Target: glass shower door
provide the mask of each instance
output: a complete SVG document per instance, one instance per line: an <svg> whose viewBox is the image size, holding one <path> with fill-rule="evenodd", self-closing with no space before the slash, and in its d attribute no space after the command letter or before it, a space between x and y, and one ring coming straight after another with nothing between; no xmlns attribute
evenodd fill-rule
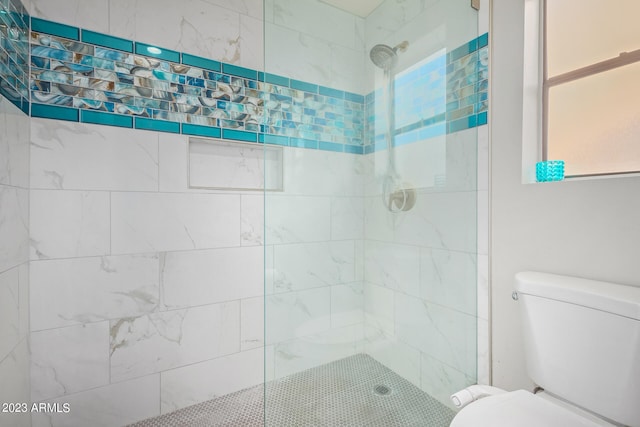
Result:
<svg viewBox="0 0 640 427"><path fill-rule="evenodd" d="M486 123L486 77L481 60L486 41L478 36L477 13L466 0L371 2L371 11L348 6L347 2L270 0L265 3L264 143L283 146L283 191L265 193L265 425L296 425L448 425L454 414L448 395L477 381L477 126Z"/></svg>

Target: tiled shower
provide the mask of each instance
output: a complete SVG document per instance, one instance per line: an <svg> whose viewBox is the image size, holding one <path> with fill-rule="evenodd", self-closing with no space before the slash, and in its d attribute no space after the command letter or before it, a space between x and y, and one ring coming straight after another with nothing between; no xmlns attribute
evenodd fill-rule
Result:
<svg viewBox="0 0 640 427"><path fill-rule="evenodd" d="M146 0L0 0L0 261L0 402L69 403L70 413L0 414L0 426L123 426L263 384L270 384L353 356L367 355L447 407L449 394L469 384L488 381L486 277L488 55L487 12L471 10L467 1L386 1L364 18L315 0L273 0L157 2ZM403 184L416 190L416 205L408 212L390 213L381 190L388 163L383 75L368 58L374 44L395 45L405 39L411 43L396 65L394 155ZM212 175L222 176L222 183L206 184ZM279 410L266 400L265 412ZM195 173L201 159L205 175Z"/></svg>

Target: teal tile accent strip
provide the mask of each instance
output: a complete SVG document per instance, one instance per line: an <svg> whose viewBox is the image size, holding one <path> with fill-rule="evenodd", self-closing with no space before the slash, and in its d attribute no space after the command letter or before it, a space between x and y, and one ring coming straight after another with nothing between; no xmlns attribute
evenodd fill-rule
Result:
<svg viewBox="0 0 640 427"><path fill-rule="evenodd" d="M297 80L292 79L290 85L291 89L301 90L307 92L314 93L318 93L318 85L313 84Z"/></svg>
<svg viewBox="0 0 640 427"><path fill-rule="evenodd" d="M361 155L365 153L365 147L361 146L347 145L344 146L344 151L347 153L355 154L359 154Z"/></svg>
<svg viewBox="0 0 640 427"><path fill-rule="evenodd" d="M478 126L485 125L488 123L488 114L487 112L483 112L479 114L478 113L477 124Z"/></svg>
<svg viewBox="0 0 640 427"><path fill-rule="evenodd" d="M81 110L80 113L81 122L95 124L113 126L127 128L133 128L133 120L132 116L107 113L98 111L86 110Z"/></svg>
<svg viewBox="0 0 640 427"><path fill-rule="evenodd" d="M221 138L221 129L217 127L189 124L191 123L182 123L182 134L196 136L216 138Z"/></svg>
<svg viewBox="0 0 640 427"><path fill-rule="evenodd" d="M284 146L289 146L289 137L276 135L266 134L261 133L258 137L258 142L262 143L269 144Z"/></svg>
<svg viewBox="0 0 640 427"><path fill-rule="evenodd" d="M257 72L258 71L230 64L222 63L222 71L225 73L240 77L257 80Z"/></svg>
<svg viewBox="0 0 640 427"><path fill-rule="evenodd" d="M223 139L229 139L248 142L257 142L257 133L252 132L242 131L231 129L222 129L222 135Z"/></svg>
<svg viewBox="0 0 640 427"><path fill-rule="evenodd" d="M290 87L290 80L289 78L273 74L259 72L259 80L269 84L273 84L286 87Z"/></svg>
<svg viewBox="0 0 640 427"><path fill-rule="evenodd" d="M180 133L180 123L160 120L156 120L142 117L135 117L135 128L137 129L157 131L163 132L174 133Z"/></svg>
<svg viewBox="0 0 640 427"><path fill-rule="evenodd" d="M172 62L180 63L180 53L175 51L154 46L143 43L137 42L135 44L135 53L141 55L150 56L156 58L161 59Z"/></svg>
<svg viewBox="0 0 640 427"><path fill-rule="evenodd" d="M31 19L31 31L48 34L73 40L78 41L80 40L80 32L79 28L67 25L49 21L33 17Z"/></svg>
<svg viewBox="0 0 640 427"><path fill-rule="evenodd" d="M488 44L488 33L485 33L478 38L478 47L479 49L487 46Z"/></svg>
<svg viewBox="0 0 640 427"><path fill-rule="evenodd" d="M365 102L364 96L362 95L357 94L348 92L345 92L345 99L352 102L362 104Z"/></svg>
<svg viewBox="0 0 640 427"><path fill-rule="evenodd" d="M134 44L133 41L128 40L83 29L81 32L82 38L82 42L123 51L133 53L133 48Z"/></svg>
<svg viewBox="0 0 640 427"><path fill-rule="evenodd" d="M318 147L318 143L316 140L312 140L300 138L290 138L290 146L292 147L317 149Z"/></svg>
<svg viewBox="0 0 640 427"><path fill-rule="evenodd" d="M319 89L319 93L322 95L333 97L337 98L344 99L345 94L344 91L339 90L322 86L320 86Z"/></svg>
<svg viewBox="0 0 640 427"><path fill-rule="evenodd" d="M343 144L340 144L329 142L320 141L318 146L320 150L336 152L344 152L344 148Z"/></svg>
<svg viewBox="0 0 640 427"><path fill-rule="evenodd" d="M221 69L221 63L218 61L212 60L189 54L183 52L182 57L182 64L196 67L219 72Z"/></svg>
<svg viewBox="0 0 640 427"><path fill-rule="evenodd" d="M78 122L79 120L78 110L73 108L50 105L33 103L31 106L31 116L33 117L53 119L68 121Z"/></svg>

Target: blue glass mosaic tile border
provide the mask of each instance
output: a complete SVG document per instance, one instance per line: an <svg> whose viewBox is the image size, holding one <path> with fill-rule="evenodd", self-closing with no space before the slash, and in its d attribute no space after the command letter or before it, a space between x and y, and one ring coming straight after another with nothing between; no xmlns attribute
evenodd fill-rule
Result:
<svg viewBox="0 0 640 427"><path fill-rule="evenodd" d="M0 94L28 115L29 111L29 92L28 88L29 80L28 68L29 48L28 38L29 28L29 15L19 0L0 0Z"/></svg>
<svg viewBox="0 0 640 427"><path fill-rule="evenodd" d="M449 52L440 55L395 76L394 82L395 128L393 141L394 147L487 124L488 114L488 33L485 34ZM382 91L368 93L364 98L366 118L365 135L365 154L386 149L386 107Z"/></svg>
<svg viewBox="0 0 640 427"><path fill-rule="evenodd" d="M28 114L37 117L209 137L358 154L365 154L387 147L381 129L385 112L378 93L362 95L238 66L37 18L29 18L19 0L0 0L0 75L0 93ZM485 124L487 120L488 76L488 35L484 34L454 50L397 75L395 81L396 127L393 144L400 145Z"/></svg>

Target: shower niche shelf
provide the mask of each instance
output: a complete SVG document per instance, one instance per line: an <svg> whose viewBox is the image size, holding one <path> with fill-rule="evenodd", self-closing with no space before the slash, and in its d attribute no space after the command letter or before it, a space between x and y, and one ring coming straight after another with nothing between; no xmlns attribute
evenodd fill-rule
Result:
<svg viewBox="0 0 640 427"><path fill-rule="evenodd" d="M188 170L189 188L198 189L260 191L283 191L283 151L281 147L250 143L234 142L212 139L191 137L188 142L188 159L189 165Z"/></svg>

